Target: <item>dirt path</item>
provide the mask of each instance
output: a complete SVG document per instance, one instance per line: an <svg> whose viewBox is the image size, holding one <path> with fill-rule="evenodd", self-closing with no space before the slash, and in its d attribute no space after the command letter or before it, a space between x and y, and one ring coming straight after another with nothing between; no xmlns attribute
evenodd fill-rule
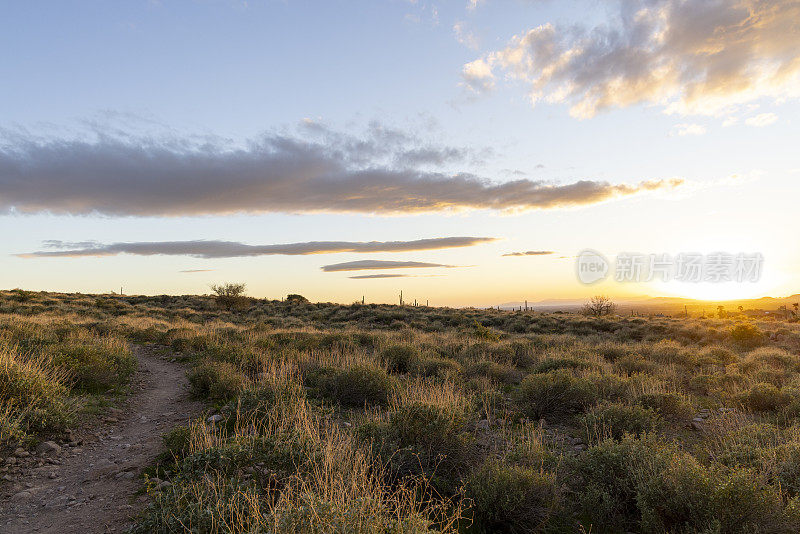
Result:
<svg viewBox="0 0 800 534"><path fill-rule="evenodd" d="M202 404L189 399L184 367L155 354L152 348L134 346L133 350L139 361L139 368L131 381L132 393L119 410L113 410L100 426L73 436L72 446L62 445L61 450L15 459L16 464L11 470L12 485L7 483L0 490L0 533L28 533L86 534L124 531L131 516L142 508L147 498L134 495L141 486L140 473L162 450L161 434L175 426L184 423L201 412Z"/></svg>

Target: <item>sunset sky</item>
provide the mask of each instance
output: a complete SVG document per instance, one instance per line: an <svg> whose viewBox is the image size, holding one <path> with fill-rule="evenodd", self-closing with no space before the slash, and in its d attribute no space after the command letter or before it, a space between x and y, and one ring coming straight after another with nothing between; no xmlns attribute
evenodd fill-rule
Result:
<svg viewBox="0 0 800 534"><path fill-rule="evenodd" d="M796 0L511 0L302 2L213 0L189 0L5 2L0 9L0 287L38 290L148 294L206 293L214 282L245 282L251 296L276 298L298 292L315 301L396 302L398 294L435 305L492 305L512 301L586 297L591 294L677 296L718 299L800 294L800 3ZM586 248L605 254L760 253L764 259L761 280L747 283L603 282L588 287L577 280L574 257Z"/></svg>

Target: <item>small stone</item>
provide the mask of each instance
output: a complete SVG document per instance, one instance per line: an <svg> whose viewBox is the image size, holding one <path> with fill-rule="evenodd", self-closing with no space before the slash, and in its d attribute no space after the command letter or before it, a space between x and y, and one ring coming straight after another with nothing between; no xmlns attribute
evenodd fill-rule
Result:
<svg viewBox="0 0 800 534"><path fill-rule="evenodd" d="M117 479L122 479L129 480L133 479L135 476L134 472L128 471L124 471L117 473L114 478Z"/></svg>
<svg viewBox="0 0 800 534"><path fill-rule="evenodd" d="M702 429L702 425L699 423L695 421L692 421L690 426L692 430L697 431L701 431Z"/></svg>
<svg viewBox="0 0 800 534"><path fill-rule="evenodd" d="M61 451L61 447L53 441L45 441L37 446L37 452L42 455L58 455Z"/></svg>
<svg viewBox="0 0 800 534"><path fill-rule="evenodd" d="M484 419L477 422L476 427L479 430L489 430L490 426L490 422L486 419Z"/></svg>
<svg viewBox="0 0 800 534"><path fill-rule="evenodd" d="M12 500L22 500L27 498L31 496L31 493L28 491L20 491L12 496Z"/></svg>
<svg viewBox="0 0 800 534"><path fill-rule="evenodd" d="M17 448L14 452L14 456L19 457L17 458L22 458L30 456L30 453L26 450L22 448Z"/></svg>
<svg viewBox="0 0 800 534"><path fill-rule="evenodd" d="M694 417L692 421L696 423L702 423L703 421L704 420L700 417Z"/></svg>
<svg viewBox="0 0 800 534"><path fill-rule="evenodd" d="M222 416L218 414L214 414L207 418L207 422L212 423L217 423L222 421Z"/></svg>

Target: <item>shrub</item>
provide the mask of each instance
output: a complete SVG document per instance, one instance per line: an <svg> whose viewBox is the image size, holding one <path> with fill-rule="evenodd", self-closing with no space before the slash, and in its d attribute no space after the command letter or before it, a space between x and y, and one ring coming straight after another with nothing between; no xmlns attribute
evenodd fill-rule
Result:
<svg viewBox="0 0 800 534"><path fill-rule="evenodd" d="M600 441L604 438L609 437L620 439L626 434L638 435L655 430L660 426L661 420L654 410L639 406L631 406L617 403L599 406L582 416L581 421L584 427L589 441Z"/></svg>
<svg viewBox="0 0 800 534"><path fill-rule="evenodd" d="M124 384L136 368L137 363L135 358L124 344L107 339L99 342L95 341L91 342L68 341L51 350L52 364L66 371L72 386L93 392L100 392Z"/></svg>
<svg viewBox="0 0 800 534"><path fill-rule="evenodd" d="M730 336L733 341L745 348L752 348L761 345L763 341L763 335L759 328L749 323L741 323L732 328L730 332Z"/></svg>
<svg viewBox="0 0 800 534"><path fill-rule="evenodd" d="M434 483L440 485L450 485L471 461L474 450L472 437L464 432L464 420L460 415L450 410L417 402L401 406L398 410L390 414L388 423L364 426L361 430L361 434L377 443L381 455L389 461L391 469L396 476L403 477L423 474L430 478L435 477Z"/></svg>
<svg viewBox="0 0 800 534"><path fill-rule="evenodd" d="M45 363L32 356L19 354L14 351L0 348L0 419L5 441L24 437L28 434L63 429L71 419L73 409L68 398L68 390L63 381L63 373L48 367Z"/></svg>
<svg viewBox="0 0 800 534"><path fill-rule="evenodd" d="M519 383L522 378L522 373L517 369L509 365L505 365L492 361L486 360L470 364L465 370L465 374L469 377L480 376L484 376L500 383L508 383L510 384Z"/></svg>
<svg viewBox="0 0 800 534"><path fill-rule="evenodd" d="M491 533L498 532L541 532L559 507L560 491L554 474L531 468L504 464L496 460L489 460L471 474L466 484L466 497L472 501L472 514L476 529L481 532Z"/></svg>
<svg viewBox="0 0 800 534"><path fill-rule="evenodd" d="M741 404L752 411L763 412L775 411L788 405L792 400L792 396L782 391L774 385L767 383L758 383L751 387L749 391L739 395L737 399Z"/></svg>
<svg viewBox="0 0 800 534"><path fill-rule="evenodd" d="M462 372L462 369L459 363L451 359L432 357L424 357L419 360L416 369L419 374L428 377L435 376L440 377L444 377L450 374L457 374Z"/></svg>
<svg viewBox="0 0 800 534"><path fill-rule="evenodd" d="M577 413L597 402L598 398L598 389L594 383L588 379L574 376L569 372L562 370L557 370L542 374L531 374L522 381L519 392L519 402L526 413L531 417L540 418L547 416L561 416Z"/></svg>
<svg viewBox="0 0 800 534"><path fill-rule="evenodd" d="M228 283L219 285L214 284L210 287L215 294L217 305L229 311L236 310L246 309L250 302L249 298L245 296L246 284L242 283Z"/></svg>
<svg viewBox="0 0 800 534"><path fill-rule="evenodd" d="M680 396L674 393L653 393L641 395L636 399L636 403L644 407L652 410L665 419L675 421L685 420L691 417L693 413L692 407L690 403Z"/></svg>
<svg viewBox="0 0 800 534"><path fill-rule="evenodd" d="M594 366L590 362L573 358L549 358L539 362L533 367L532 371L536 373L544 373L559 369L568 369L572 370L579 369L588 369Z"/></svg>
<svg viewBox="0 0 800 534"><path fill-rule="evenodd" d="M248 382L246 377L231 363L206 359L195 366L189 374L189 380L192 392L196 396L200 398L207 398L211 400L225 402L235 397L239 392L245 388Z"/></svg>
<svg viewBox="0 0 800 534"><path fill-rule="evenodd" d="M384 349L381 353L381 357L385 361L390 372L406 373L411 371L417 364L420 357L419 352L415 347L408 345L393 345Z"/></svg>
<svg viewBox="0 0 800 534"><path fill-rule="evenodd" d="M396 386L395 380L382 369L375 367L363 365L358 365L349 369L337 371L323 381L321 385L322 392L326 396L334 399L344 406L349 407L359 407L379 405L384 406L388 404L390 397Z"/></svg>

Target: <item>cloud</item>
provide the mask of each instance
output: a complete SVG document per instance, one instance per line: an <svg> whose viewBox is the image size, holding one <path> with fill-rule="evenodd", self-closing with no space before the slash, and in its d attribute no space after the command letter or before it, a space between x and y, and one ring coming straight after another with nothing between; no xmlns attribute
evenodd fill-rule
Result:
<svg viewBox="0 0 800 534"><path fill-rule="evenodd" d="M326 265L320 268L326 272L352 271L365 270L391 269L408 268L453 268L458 266L451 265L411 261L373 260L362 260Z"/></svg>
<svg viewBox="0 0 800 534"><path fill-rule="evenodd" d="M178 272L183 273L192 273L207 272L211 272L215 270L213 269L189 269L187 270L182 270Z"/></svg>
<svg viewBox="0 0 800 534"><path fill-rule="evenodd" d="M495 82L495 78L489 61L482 59L478 59L464 65L462 72L463 84L476 93L484 93L489 92L494 88Z"/></svg>
<svg viewBox="0 0 800 534"><path fill-rule="evenodd" d="M267 255L306 255L350 252L355 253L400 252L432 250L466 247L497 241L497 238L483 237L443 237L404 241L372 241L368 242L322 241L265 245L250 245L238 242L209 240L150 242L127 242L104 244L93 241L74 243L52 240L44 242L44 248L57 250L47 250L17 255L25 258L107 256L126 254L147 256L154 255L181 255L205 258L221 258L244 257Z"/></svg>
<svg viewBox="0 0 800 534"><path fill-rule="evenodd" d="M751 117L745 120L745 124L756 127L762 127L770 125L774 123L778 120L778 116L773 113L764 113Z"/></svg>
<svg viewBox="0 0 800 534"><path fill-rule="evenodd" d="M533 256L537 256L548 255L554 254L554 251L538 251L530 250L532 251L516 252L511 252L501 255L504 257Z"/></svg>
<svg viewBox="0 0 800 534"><path fill-rule="evenodd" d="M673 128L670 133L671 136L686 136L690 135L694 136L706 134L706 127L702 125L696 124L683 123L681 124L676 124Z"/></svg>
<svg viewBox="0 0 800 534"><path fill-rule="evenodd" d="M763 98L782 99L800 96L800 34L795 21L800 20L800 3L796 0L624 0L619 3L619 12L612 20L592 28L575 27L563 28L545 24L513 37L505 47L468 64L463 73L466 83L476 90L481 90L480 79L489 89L497 70L505 71L508 77L523 81L530 89L530 100L534 102L567 103L573 116L586 119L603 110L643 103L662 106L669 113L714 115L724 113L733 107Z"/></svg>
<svg viewBox="0 0 800 534"><path fill-rule="evenodd" d="M374 274L370 275L365 275L351 276L347 278L354 279L376 279L391 278L410 277L410 275L404 274Z"/></svg>
<svg viewBox="0 0 800 534"><path fill-rule="evenodd" d="M461 44L473 50L477 50L479 46L478 40L474 33L466 27L466 23L462 21L456 21L453 26L453 31L456 37L456 40Z"/></svg>
<svg viewBox="0 0 800 534"><path fill-rule="evenodd" d="M524 179L496 183L470 172L438 170L442 167L457 169L484 156L487 152L425 143L402 131L372 123L361 136L338 133L315 121L304 121L300 135L269 134L238 148L218 139L99 136L94 140L40 139L23 133L0 136L0 212L27 214L46 213L61 215L153 216L159 217L271 213L358 213L390 215L480 209L516 211L590 205L611 199L680 185L680 180L653 180L631 185L589 180L560 184Z"/></svg>

